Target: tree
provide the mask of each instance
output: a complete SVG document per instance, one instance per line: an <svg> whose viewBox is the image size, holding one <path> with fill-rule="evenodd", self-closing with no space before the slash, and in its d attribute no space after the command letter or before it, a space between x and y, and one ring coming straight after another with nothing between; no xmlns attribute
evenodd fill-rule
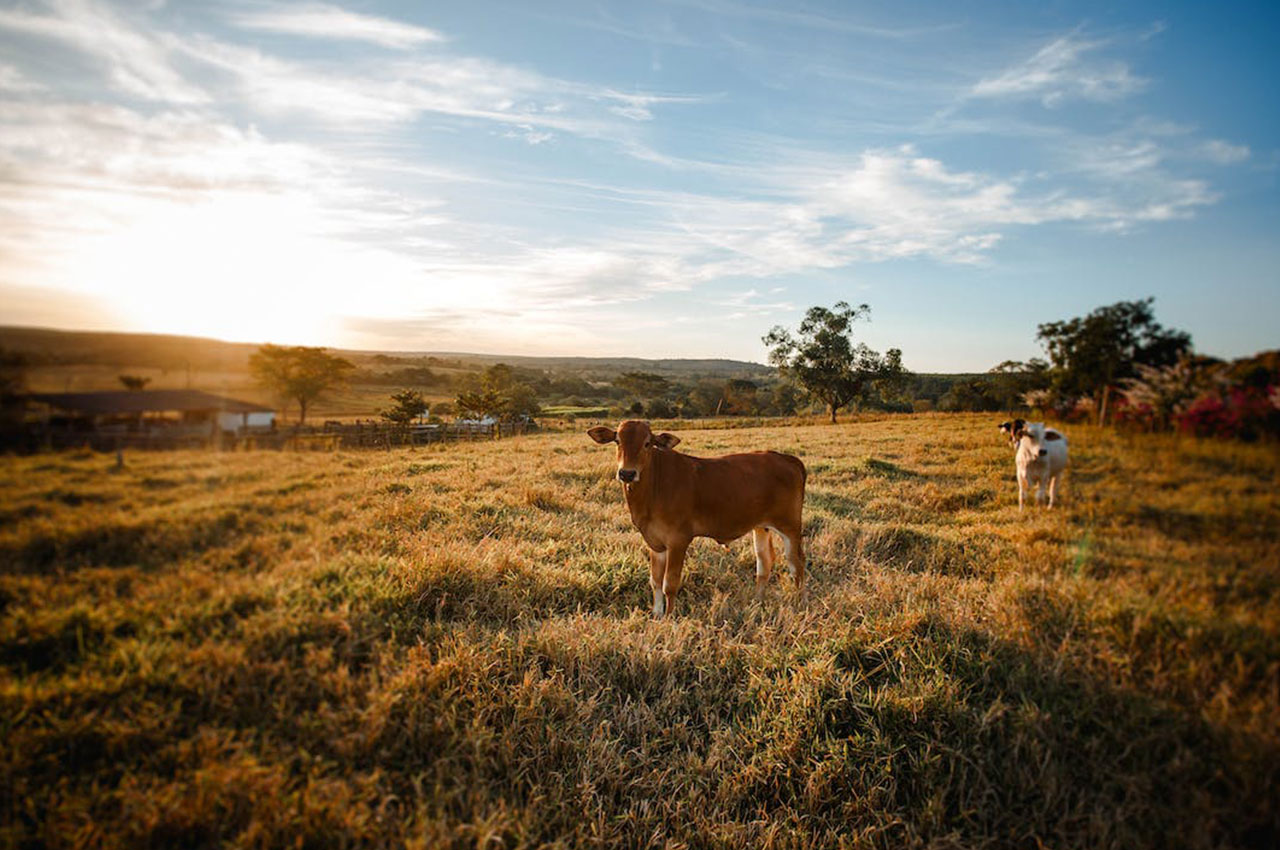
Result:
<svg viewBox="0 0 1280 850"><path fill-rule="evenodd" d="M1050 382L1049 364L1040 358L1033 358L1025 362L1010 360L1003 361L988 372L990 389L987 394L998 403L998 408L1009 412L1023 407L1023 399L1028 391L1047 388Z"/></svg>
<svg viewBox="0 0 1280 850"><path fill-rule="evenodd" d="M381 417L396 424L406 424L424 415L429 410L429 405L417 391L406 389L398 393L392 394L391 398L396 406L380 412Z"/></svg>
<svg viewBox="0 0 1280 850"><path fill-rule="evenodd" d="M299 424L304 424L308 405L331 389L341 384L354 366L347 360L327 353L324 348L297 346L288 347L265 344L249 357L249 368L256 381L279 396L297 401L299 406Z"/></svg>
<svg viewBox="0 0 1280 850"><path fill-rule="evenodd" d="M758 406L758 385L752 381L746 379L734 378L726 382L723 393L725 404L726 412L732 415L749 415L757 412Z"/></svg>
<svg viewBox="0 0 1280 850"><path fill-rule="evenodd" d="M1105 423L1108 400L1114 388L1123 380L1137 376L1137 364L1155 367L1171 365L1191 350L1191 337L1186 332L1164 328L1155 321L1153 309L1154 297L1142 300L1118 303L1096 309L1086 316L1038 325L1037 336L1050 358L1054 371L1054 385L1060 396L1089 396L1095 401L1099 424Z"/></svg>
<svg viewBox="0 0 1280 850"><path fill-rule="evenodd" d="M891 349L882 356L862 343L854 344L852 337L852 323L869 315L870 307L864 304L854 308L842 300L829 309L818 305L809 309L801 323L796 338L782 326L774 327L762 340L770 348L769 360L784 376L800 384L809 394L827 406L834 424L839 409L867 396L873 390L888 390L902 382L906 374L901 363L901 350Z"/></svg>
<svg viewBox="0 0 1280 850"><path fill-rule="evenodd" d="M470 377L456 397L456 406L463 415L473 418L482 419L488 417L509 421L538 415L540 410L535 389L528 384L517 380L515 372L505 364L496 364L489 367L478 377Z"/></svg>
<svg viewBox="0 0 1280 850"><path fill-rule="evenodd" d="M118 379L129 391L140 391L152 380L148 377L129 375L119 375Z"/></svg>
<svg viewBox="0 0 1280 850"><path fill-rule="evenodd" d="M946 411L988 412L1000 409L1000 402L990 394L993 387L990 381L980 378L956 382L938 401L938 409Z"/></svg>
<svg viewBox="0 0 1280 850"><path fill-rule="evenodd" d="M613 384L632 396L639 398L652 398L665 396L670 389L670 382L665 378L657 374L641 372L626 372L614 379Z"/></svg>

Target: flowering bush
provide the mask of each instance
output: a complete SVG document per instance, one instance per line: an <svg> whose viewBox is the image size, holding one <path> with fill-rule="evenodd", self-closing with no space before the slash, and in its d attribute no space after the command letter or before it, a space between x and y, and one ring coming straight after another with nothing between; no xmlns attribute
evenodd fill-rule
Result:
<svg viewBox="0 0 1280 850"><path fill-rule="evenodd" d="M1169 427L1175 418L1188 410L1192 404L1215 384L1215 373L1212 367L1197 363L1187 356L1175 363L1164 367L1154 367L1137 363L1138 377L1125 380L1115 408L1115 421L1141 425L1150 429L1162 430Z"/></svg>
<svg viewBox="0 0 1280 850"><path fill-rule="evenodd" d="M1263 388L1246 386L1227 387L1201 395L1177 417L1177 425L1180 431L1198 436L1255 440L1265 436L1280 436L1280 410L1273 400L1277 392L1277 384Z"/></svg>

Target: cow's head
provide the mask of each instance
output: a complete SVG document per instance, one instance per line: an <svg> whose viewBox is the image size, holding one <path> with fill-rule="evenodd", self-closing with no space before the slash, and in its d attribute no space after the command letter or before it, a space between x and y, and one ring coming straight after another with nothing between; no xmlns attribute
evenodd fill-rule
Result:
<svg viewBox="0 0 1280 850"><path fill-rule="evenodd" d="M1016 446L1027 423L1021 418L1011 420L1001 423L997 428L1004 433L1012 446Z"/></svg>
<svg viewBox="0 0 1280 850"><path fill-rule="evenodd" d="M1035 458L1041 458L1046 456L1048 452L1045 446L1046 438L1046 431L1044 423L1025 423L1017 433L1020 440L1020 448L1028 452Z"/></svg>
<svg viewBox="0 0 1280 850"><path fill-rule="evenodd" d="M626 420L621 423L616 431L604 426L596 426L586 432L596 442L602 444L617 442L617 478L626 484L639 482L648 466L654 450L671 450L681 439L670 433L653 434L647 422L637 420Z"/></svg>

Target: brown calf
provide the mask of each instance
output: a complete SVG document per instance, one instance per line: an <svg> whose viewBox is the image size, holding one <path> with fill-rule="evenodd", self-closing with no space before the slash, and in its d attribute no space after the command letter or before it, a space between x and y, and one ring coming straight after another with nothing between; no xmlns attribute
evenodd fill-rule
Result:
<svg viewBox="0 0 1280 850"><path fill-rule="evenodd" d="M650 550L650 580L654 596L654 615L662 616L669 611L680 586L686 550L695 537L709 537L725 545L752 531L757 562L756 585L761 589L770 577L774 555L768 534L771 529L781 534L797 590L803 585L805 565L801 535L801 516L807 470L795 456L769 451L734 454L718 458L699 458L672 451L680 438L668 433L653 434L647 422L627 419L616 430L597 425L586 432L599 444L617 442L617 478L623 483L625 499L633 522Z"/></svg>

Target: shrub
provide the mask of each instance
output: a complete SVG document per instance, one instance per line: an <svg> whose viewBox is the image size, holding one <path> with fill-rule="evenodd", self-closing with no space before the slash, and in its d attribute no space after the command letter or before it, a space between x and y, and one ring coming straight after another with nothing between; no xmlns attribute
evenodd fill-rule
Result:
<svg viewBox="0 0 1280 850"><path fill-rule="evenodd" d="M1274 403L1275 385L1263 388L1236 386L1206 393L1195 400L1177 419L1178 430L1195 436L1240 439L1251 441L1266 436L1280 436L1280 411Z"/></svg>

